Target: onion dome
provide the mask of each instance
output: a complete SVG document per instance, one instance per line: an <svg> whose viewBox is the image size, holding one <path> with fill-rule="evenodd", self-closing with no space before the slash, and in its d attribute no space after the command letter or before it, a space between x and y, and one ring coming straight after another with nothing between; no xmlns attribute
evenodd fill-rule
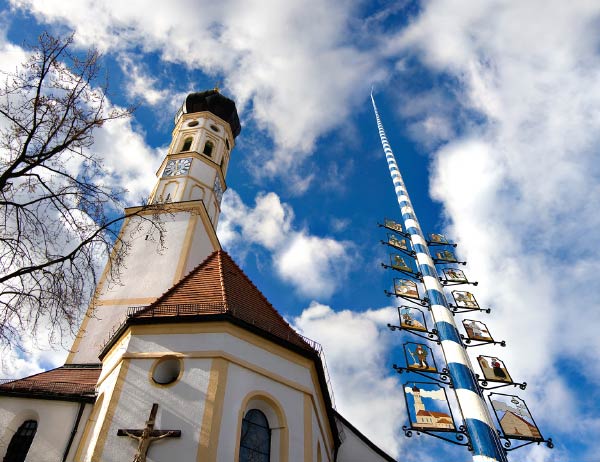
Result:
<svg viewBox="0 0 600 462"><path fill-rule="evenodd" d="M229 124L234 138L239 135L241 128L236 106L234 101L222 95L217 89L213 89L202 92L192 93L187 96L182 107L176 116L175 121L176 123L182 114L193 113L197 112L208 111L219 117Z"/></svg>

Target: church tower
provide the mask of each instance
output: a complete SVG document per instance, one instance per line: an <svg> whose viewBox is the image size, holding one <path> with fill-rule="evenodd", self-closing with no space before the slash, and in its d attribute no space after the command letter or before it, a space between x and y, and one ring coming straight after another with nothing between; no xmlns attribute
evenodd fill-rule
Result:
<svg viewBox="0 0 600 462"><path fill-rule="evenodd" d="M118 242L113 255L100 279L95 298L87 312L68 359L68 363L97 363L99 353L109 336L125 318L128 308L150 304L212 253L221 248L215 232L219 217L221 200L226 186L226 175L235 141L241 129L235 103L215 90L189 94L175 117L175 124L169 149L157 172L157 181L148 200L150 207L133 207L125 210L128 217L122 225L120 237L127 248L125 258L115 267L111 266L120 248ZM159 233L153 225L157 222L163 228L165 240L162 246L157 242ZM118 279L116 283L110 278L116 274Z"/></svg>
<svg viewBox="0 0 600 462"><path fill-rule="evenodd" d="M109 285L106 270L98 286L95 310L88 313L66 365L25 378L0 382L0 457L6 462L170 462L252 462L394 462L392 458L375 445L336 411L321 345L296 333L219 244L215 232L230 154L240 129L235 103L214 90L189 95L175 120L172 143L157 173L158 179L146 207L127 209L130 216L123 225L120 238L130 247L122 266L121 285ZM158 253L147 215L158 213L166 233L165 251Z"/></svg>

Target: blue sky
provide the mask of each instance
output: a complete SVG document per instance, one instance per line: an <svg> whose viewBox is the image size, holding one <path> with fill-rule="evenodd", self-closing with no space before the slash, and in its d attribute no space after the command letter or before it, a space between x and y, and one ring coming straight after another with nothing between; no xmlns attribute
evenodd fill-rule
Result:
<svg viewBox="0 0 600 462"><path fill-rule="evenodd" d="M415 340L387 330L386 323L397 321L393 302L383 294L395 276L379 267L389 252L378 242L387 235L376 223L400 216L368 96L372 85L384 125L424 232L443 232L459 243L458 256L470 262L464 272L481 283L473 291L481 305L494 307L492 313L479 316L496 339L506 339L508 347L483 347L472 353L500 357L515 380L530 384L519 396L525 399L543 434L555 438L554 451L536 447L511 453L510 461L594 461L598 450L600 361L598 282L600 213L600 113L599 6L593 1L480 1L376 2L317 0L203 2L182 0L149 7L144 2L18 0L1 2L0 68L10 69L23 59L21 46L45 29L55 34L74 33L77 48L99 47L109 76L110 103L120 107L138 105L132 119L99 130L94 148L104 158L108 177L130 190L124 201L132 206L149 193L170 139L173 116L186 93L207 89L219 82L223 93L237 101L243 127L230 166L219 231L220 241L278 310L303 333L324 345L339 411L383 448L403 460L470 460L466 450L425 437L405 439L400 427L407 423L402 392L404 376L394 375L390 365L402 357L401 343ZM13 375L22 375L63 362L64 352L34 350L14 361Z"/></svg>

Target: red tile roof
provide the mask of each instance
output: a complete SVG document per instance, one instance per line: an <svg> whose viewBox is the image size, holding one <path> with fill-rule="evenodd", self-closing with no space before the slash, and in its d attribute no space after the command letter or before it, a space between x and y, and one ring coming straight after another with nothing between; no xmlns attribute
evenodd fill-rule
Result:
<svg viewBox="0 0 600 462"><path fill-rule="evenodd" d="M101 370L101 365L88 365L84 366L72 365L66 365L61 367L37 374L21 379L0 381L0 394L6 394L39 397L70 398L93 398L95 395L95 389Z"/></svg>
<svg viewBox="0 0 600 462"><path fill-rule="evenodd" d="M149 306L134 313L133 318L182 317L218 314L229 314L235 318L303 348L317 351L317 345L297 333L283 318L228 254L222 250L217 250L174 286Z"/></svg>

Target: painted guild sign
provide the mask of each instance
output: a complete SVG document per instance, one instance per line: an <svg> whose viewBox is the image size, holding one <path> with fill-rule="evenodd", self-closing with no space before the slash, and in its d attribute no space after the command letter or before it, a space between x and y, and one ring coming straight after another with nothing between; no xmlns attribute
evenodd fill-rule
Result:
<svg viewBox="0 0 600 462"><path fill-rule="evenodd" d="M410 342L405 344L404 343L404 348L406 360L407 368L411 370L426 372L437 372L437 367L436 367L431 348L424 344L419 344Z"/></svg>
<svg viewBox="0 0 600 462"><path fill-rule="evenodd" d="M448 242L446 238L443 234L436 234L434 233L430 235L430 240L432 243L439 244L448 244Z"/></svg>
<svg viewBox="0 0 600 462"><path fill-rule="evenodd" d="M469 339L474 340L488 342L493 342L493 339L488 330L486 325L482 322L474 320L465 319L462 322L466 332Z"/></svg>
<svg viewBox="0 0 600 462"><path fill-rule="evenodd" d="M452 291L452 295L454 299L456 307L476 310L480 308L473 294L469 292L463 291Z"/></svg>
<svg viewBox="0 0 600 462"><path fill-rule="evenodd" d="M416 308L405 306L398 307L401 327L405 329L426 332L427 330L425 324L424 315L422 311Z"/></svg>
<svg viewBox="0 0 600 462"><path fill-rule="evenodd" d="M514 383L506 368L503 362L496 357L482 356L478 356L478 361L485 378L488 381L508 383Z"/></svg>
<svg viewBox="0 0 600 462"><path fill-rule="evenodd" d="M457 260L454 254L454 253L449 250L444 250L436 253L436 258L439 260L450 262L457 262Z"/></svg>
<svg viewBox="0 0 600 462"><path fill-rule="evenodd" d="M504 434L508 438L535 441L543 441L543 438L524 401L513 395L507 395L495 393L491 393L489 397L493 408Z"/></svg>
<svg viewBox="0 0 600 462"><path fill-rule="evenodd" d="M384 226L387 228L397 232L402 233L403 231L401 224L389 219L385 219L384 222Z"/></svg>
<svg viewBox="0 0 600 462"><path fill-rule="evenodd" d="M397 248L403 250L408 251L408 249L406 239L398 239L397 235L392 234L388 234L388 243L389 245Z"/></svg>
<svg viewBox="0 0 600 462"><path fill-rule="evenodd" d="M415 299L419 299L419 295L417 285L415 282L405 279L394 279L394 290L395 294L402 297Z"/></svg>
<svg viewBox="0 0 600 462"><path fill-rule="evenodd" d="M453 268L445 268L444 267L443 272L447 281L454 282L468 282L468 281L462 270Z"/></svg>
<svg viewBox="0 0 600 462"><path fill-rule="evenodd" d="M393 254L391 255L390 256L391 264L392 268L402 271L406 272L410 272L412 273L413 271L407 264L404 259L404 258L397 254Z"/></svg>
<svg viewBox="0 0 600 462"><path fill-rule="evenodd" d="M413 383L406 383L404 387L405 398L410 422L413 429L419 429L437 431L456 431L446 394L444 388L435 383L417 382Z"/></svg>

